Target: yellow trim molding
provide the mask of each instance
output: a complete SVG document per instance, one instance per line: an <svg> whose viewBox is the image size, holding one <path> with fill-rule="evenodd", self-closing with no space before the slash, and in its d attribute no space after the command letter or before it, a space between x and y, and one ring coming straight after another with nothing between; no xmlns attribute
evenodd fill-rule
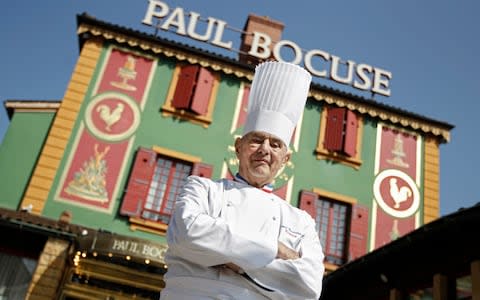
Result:
<svg viewBox="0 0 480 300"><path fill-rule="evenodd" d="M354 205L358 202L357 199L352 197L337 193L328 191L318 188L313 188L312 191L316 194L323 197L329 198L329 199Z"/></svg>
<svg viewBox="0 0 480 300"><path fill-rule="evenodd" d="M129 219L130 225L130 229L134 231L138 230L147 232L160 235L165 235L168 228L168 225L152 221L151 221L136 217L130 217Z"/></svg>
<svg viewBox="0 0 480 300"><path fill-rule="evenodd" d="M440 216L439 183L440 174L439 169L440 162L439 153L439 144L435 139L431 138L425 138L424 163L424 199L423 203L424 207L424 225L435 220Z"/></svg>
<svg viewBox="0 0 480 300"><path fill-rule="evenodd" d="M102 40L98 39L92 39L87 41L82 50L71 79L57 112L50 131L40 155L38 161L19 208L32 206L31 213L40 215L43 210L53 183L53 181L69 139L74 125L79 112L80 104L84 101L86 92L100 55L102 48Z"/></svg>
<svg viewBox="0 0 480 300"><path fill-rule="evenodd" d="M198 163L202 161L199 157L187 154L177 151L165 148L158 146L153 146L152 148L156 153L170 157L178 159L192 163Z"/></svg>

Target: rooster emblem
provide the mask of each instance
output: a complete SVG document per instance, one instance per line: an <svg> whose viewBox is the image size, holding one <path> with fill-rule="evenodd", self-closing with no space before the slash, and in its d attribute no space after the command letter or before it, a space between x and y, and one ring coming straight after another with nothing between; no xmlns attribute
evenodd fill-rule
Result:
<svg viewBox="0 0 480 300"><path fill-rule="evenodd" d="M410 197L412 196L412 192L410 188L407 186L403 186L400 188L398 187L397 180L396 178L391 178L389 182L390 186L390 194L393 199L395 203L394 207L399 209L400 204L405 201Z"/></svg>
<svg viewBox="0 0 480 300"><path fill-rule="evenodd" d="M100 118L104 121L106 125L105 130L110 132L111 131L111 127L121 119L122 114L124 110L124 104L122 103L117 103L117 106L112 110L106 104L102 104L98 106L96 110L100 113L99 114Z"/></svg>

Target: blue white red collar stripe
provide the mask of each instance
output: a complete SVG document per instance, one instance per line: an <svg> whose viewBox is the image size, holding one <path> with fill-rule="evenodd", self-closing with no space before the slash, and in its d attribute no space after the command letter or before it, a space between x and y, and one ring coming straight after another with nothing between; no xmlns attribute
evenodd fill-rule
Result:
<svg viewBox="0 0 480 300"><path fill-rule="evenodd" d="M268 184L260 188L260 189L268 193L272 193L273 191L273 186L272 184ZM246 180L237 173L234 178L235 181L243 183L247 185L250 185Z"/></svg>

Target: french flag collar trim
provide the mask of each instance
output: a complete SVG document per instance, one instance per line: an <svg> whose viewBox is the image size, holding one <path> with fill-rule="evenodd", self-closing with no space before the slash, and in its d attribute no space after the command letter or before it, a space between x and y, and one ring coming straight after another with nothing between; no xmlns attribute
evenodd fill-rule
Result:
<svg viewBox="0 0 480 300"><path fill-rule="evenodd" d="M242 183L248 185L250 185L244 178L237 173L234 178L234 181ZM258 188L268 193L272 193L273 191L273 186L272 184L268 184L260 188Z"/></svg>

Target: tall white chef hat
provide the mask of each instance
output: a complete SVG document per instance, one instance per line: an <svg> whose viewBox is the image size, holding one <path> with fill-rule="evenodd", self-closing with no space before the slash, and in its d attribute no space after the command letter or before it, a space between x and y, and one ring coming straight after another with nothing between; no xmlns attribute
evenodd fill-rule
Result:
<svg viewBox="0 0 480 300"><path fill-rule="evenodd" d="M259 64L256 68L249 95L248 114L244 129L244 135L253 131L261 131L269 133L279 138L288 146L295 128L305 105L311 81L311 75L303 68L290 63L269 61Z"/></svg>

